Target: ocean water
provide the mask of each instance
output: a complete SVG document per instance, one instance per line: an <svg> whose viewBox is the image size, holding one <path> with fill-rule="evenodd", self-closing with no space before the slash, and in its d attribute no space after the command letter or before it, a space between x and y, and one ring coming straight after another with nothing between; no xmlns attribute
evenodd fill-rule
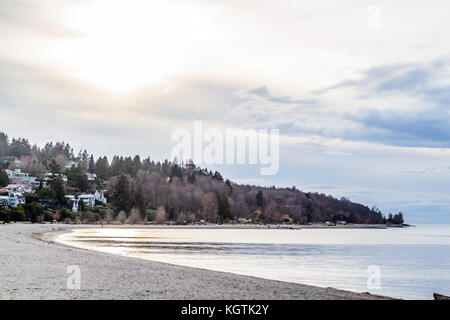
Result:
<svg viewBox="0 0 450 320"><path fill-rule="evenodd" d="M367 292L405 299L431 299L434 292L450 295L450 225L420 225L410 228L368 229L251 229L163 228L159 229L147 228L125 228L79 229L71 233L59 236L56 241L79 247L122 255L174 264L246 275L325 287L331 287L358 292Z"/></svg>

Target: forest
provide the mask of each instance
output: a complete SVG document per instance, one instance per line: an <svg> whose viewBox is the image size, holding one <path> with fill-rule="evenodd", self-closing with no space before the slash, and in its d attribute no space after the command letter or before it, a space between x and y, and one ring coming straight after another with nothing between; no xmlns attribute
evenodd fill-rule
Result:
<svg viewBox="0 0 450 320"><path fill-rule="evenodd" d="M249 223L290 223L301 224L343 221L349 223L382 224L386 223L403 224L403 213L385 215L375 206L371 208L344 198L337 199L329 195L298 190L295 186L290 188L264 187L238 184L224 178L218 171L213 172L195 165L192 161L184 162L164 160L160 161L149 158L115 156L111 159L101 156L97 158L85 151L75 153L69 144L64 142L48 143L42 148L31 144L24 138L14 138L10 140L6 134L0 132L0 157L2 168L0 174L0 187L7 185L4 170L19 169L39 178L50 172L53 178L45 188L41 184L34 194L26 195L26 205L9 214L20 220L53 220L56 216L59 220L84 222L105 221L117 221L131 223L149 222L160 223L168 222L185 224L203 221L211 223L234 223L244 220ZM76 195L95 192L103 189L108 200L107 206L92 207L80 206L79 212L73 213L67 206L66 194ZM86 173L95 174L96 178L90 182L86 177ZM62 174L68 178L65 183L61 178ZM14 159L21 159L20 164L15 163Z"/></svg>

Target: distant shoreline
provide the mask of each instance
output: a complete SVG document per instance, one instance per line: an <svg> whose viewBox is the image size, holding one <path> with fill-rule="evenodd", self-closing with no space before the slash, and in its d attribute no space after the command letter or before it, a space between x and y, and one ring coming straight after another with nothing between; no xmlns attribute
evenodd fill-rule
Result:
<svg viewBox="0 0 450 320"><path fill-rule="evenodd" d="M173 228L208 229L281 229L285 230L314 229L377 229L400 228L414 227L416 226L407 224L399 225L371 224L357 224L335 225L314 224L308 225L284 224L268 224L264 225L258 224L216 224L212 223L198 224L133 224L107 223L103 224L99 223L90 224L64 223L35 223L35 225L71 226L108 227L139 228ZM32 224L25 222L9 222L9 224Z"/></svg>

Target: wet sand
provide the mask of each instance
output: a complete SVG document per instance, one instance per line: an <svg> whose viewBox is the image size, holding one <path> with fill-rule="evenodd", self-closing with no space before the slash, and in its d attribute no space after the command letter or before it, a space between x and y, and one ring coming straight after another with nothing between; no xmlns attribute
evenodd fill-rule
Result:
<svg viewBox="0 0 450 320"><path fill-rule="evenodd" d="M312 286L206 270L120 256L60 245L53 242L56 236L76 228L91 228L100 226L74 225L53 225L9 224L0 228L0 299L195 299L212 299L216 300L229 299L303 300L314 299L318 300L333 299L387 299L382 297L356 293L330 288L321 288ZM74 265L79 266L81 273L81 289L68 289L66 284L68 276L67 268Z"/></svg>

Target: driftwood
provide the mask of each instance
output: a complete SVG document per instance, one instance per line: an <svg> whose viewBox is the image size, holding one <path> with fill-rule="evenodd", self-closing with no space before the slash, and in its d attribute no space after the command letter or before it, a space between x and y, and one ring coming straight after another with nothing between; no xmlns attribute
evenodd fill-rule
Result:
<svg viewBox="0 0 450 320"><path fill-rule="evenodd" d="M448 296L443 295L436 293L434 293L433 296L435 300L450 300L450 297Z"/></svg>

